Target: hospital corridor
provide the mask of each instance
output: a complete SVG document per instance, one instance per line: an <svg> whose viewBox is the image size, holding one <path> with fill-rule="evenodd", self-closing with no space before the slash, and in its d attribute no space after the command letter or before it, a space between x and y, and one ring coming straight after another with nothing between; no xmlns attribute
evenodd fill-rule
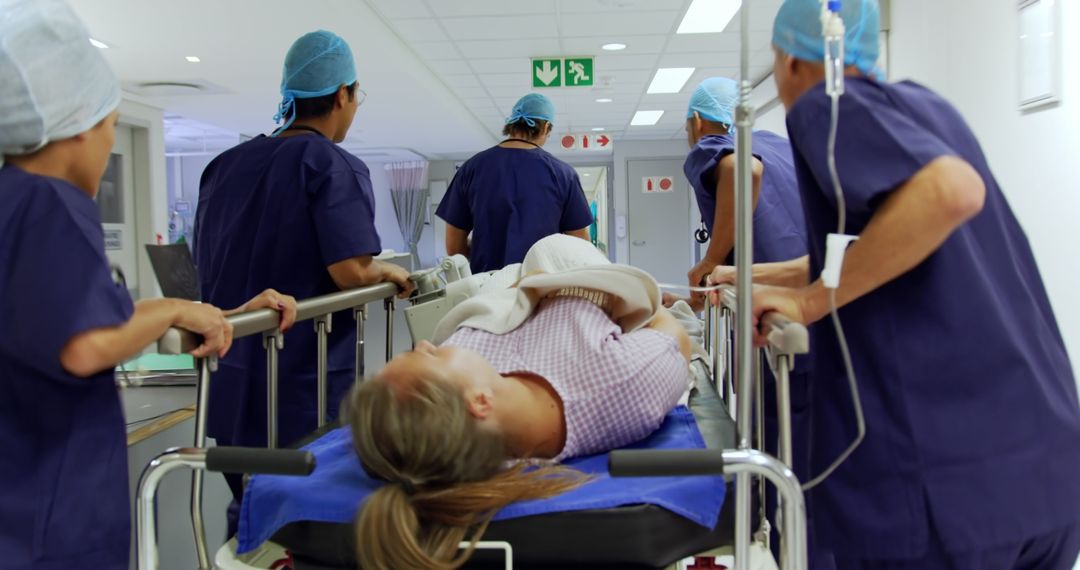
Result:
<svg viewBox="0 0 1080 570"><path fill-rule="evenodd" d="M0 0L0 443L0 570L1080 570L1080 271L1075 260L1080 228L1080 0Z"/></svg>

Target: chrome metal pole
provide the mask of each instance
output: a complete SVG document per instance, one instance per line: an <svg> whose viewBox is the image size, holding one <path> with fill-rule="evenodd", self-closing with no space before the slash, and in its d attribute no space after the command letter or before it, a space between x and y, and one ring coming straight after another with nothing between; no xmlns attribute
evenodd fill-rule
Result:
<svg viewBox="0 0 1080 570"><path fill-rule="evenodd" d="M283 347L283 336L278 329L263 333L263 341L267 356L267 447L274 450L278 445L278 410L279 406L278 381L278 360L279 352Z"/></svg>
<svg viewBox="0 0 1080 570"><path fill-rule="evenodd" d="M328 337L331 331L332 321L332 313L314 319L317 338L317 427L321 428L327 423L328 405Z"/></svg>
<svg viewBox="0 0 1080 570"><path fill-rule="evenodd" d="M755 353L754 380L754 404L755 412L754 423L756 448L763 451L767 449L766 445L764 384L761 350L759 348ZM768 518L766 499L766 481L764 477L757 477L757 489L759 524L755 539L765 545L769 546L771 535L771 524Z"/></svg>
<svg viewBox="0 0 1080 570"><path fill-rule="evenodd" d="M139 481L136 499L137 561L137 570L156 570L158 566L155 495L161 480L167 473L182 467L194 467L200 471L205 465L206 453L202 450L179 450L159 456L151 461L145 469ZM209 563L199 560L201 570L213 570ZM205 539L202 547L205 549Z"/></svg>
<svg viewBox="0 0 1080 570"><path fill-rule="evenodd" d="M791 414L791 391L790 376L792 357L788 355L780 355L777 359L776 375L777 397L777 413L779 420L779 443L778 452L780 460L793 469L793 440Z"/></svg>
<svg viewBox="0 0 1080 570"><path fill-rule="evenodd" d="M708 297L706 297L706 304L703 341L708 350L709 358L710 362L715 364L716 358L716 345L713 341L713 324L715 319L716 307L712 305L708 301Z"/></svg>
<svg viewBox="0 0 1080 570"><path fill-rule="evenodd" d="M365 378L365 360L366 356L365 349L365 326L367 318L367 304L353 309L353 314L356 326L356 357L354 379L354 383L359 383Z"/></svg>
<svg viewBox="0 0 1080 570"><path fill-rule="evenodd" d="M720 344L723 340L721 317L721 307L712 305L709 309L710 348L711 362L714 387L718 394L724 394L724 389L722 386L723 380L729 373L726 366L722 365L723 352ZM729 406L731 402L726 402Z"/></svg>
<svg viewBox="0 0 1080 570"><path fill-rule="evenodd" d="M775 372L776 381L778 428L778 452L780 461L793 470L793 457L791 407L791 392L790 379L791 357L787 355L780 355L777 359L777 364ZM777 505L778 524L783 525L784 512L782 502ZM781 535L781 548L788 542L788 537ZM791 562L785 560L780 560L785 566Z"/></svg>
<svg viewBox="0 0 1080 570"><path fill-rule="evenodd" d="M204 473L200 470L192 472L192 481L190 503L190 509L196 554L200 570L211 570L212 568L207 544L202 502ZM197 395L193 447L206 448L209 387L211 376L211 370L217 366L214 358L201 358L196 361L197 377Z"/></svg>
<svg viewBox="0 0 1080 570"><path fill-rule="evenodd" d="M753 261L752 144L753 111L750 100L752 88L750 79L749 58L750 2L744 2L741 7L741 78L740 101L736 114L736 188L735 197L736 219L736 277L737 293L736 328L737 405L738 449L750 449L751 425L751 409L753 389L753 339L752 270ZM735 478L736 495L735 570L749 570L750 526L751 522L750 479L744 475Z"/></svg>
<svg viewBox="0 0 1080 570"><path fill-rule="evenodd" d="M734 320L733 313L726 307L722 309L722 315L724 320L723 329L723 336L721 340L725 346L723 351L724 359L724 394L729 413L734 416L736 412L734 407L736 398L734 388L734 376L735 372L734 363L734 355L733 336L734 332L733 321Z"/></svg>
<svg viewBox="0 0 1080 570"><path fill-rule="evenodd" d="M791 469L778 460L758 450L723 450L724 470L726 474L736 474L737 480L746 478L749 473L763 476L777 488L780 501L783 506L782 515L782 557L784 570L806 570L808 566L806 524L806 510L801 485ZM748 549L750 543L746 543L742 546ZM736 550L741 546L736 542ZM736 565L740 564L736 558Z"/></svg>
<svg viewBox="0 0 1080 570"><path fill-rule="evenodd" d="M386 355L385 359L388 363L393 357L393 330L395 311L396 307L394 297L390 297L384 300L384 304L386 315Z"/></svg>

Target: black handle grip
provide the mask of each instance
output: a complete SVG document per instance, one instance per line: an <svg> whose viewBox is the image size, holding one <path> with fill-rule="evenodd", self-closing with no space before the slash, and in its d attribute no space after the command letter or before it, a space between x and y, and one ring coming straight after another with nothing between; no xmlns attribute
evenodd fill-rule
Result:
<svg viewBox="0 0 1080 570"><path fill-rule="evenodd" d="M315 458L310 452L297 450L232 447L213 447L206 450L206 470L217 472L307 476L315 470Z"/></svg>
<svg viewBox="0 0 1080 570"><path fill-rule="evenodd" d="M657 477L711 475L722 475L724 470L723 452L718 450L622 450L611 452L609 456L609 471L613 477Z"/></svg>

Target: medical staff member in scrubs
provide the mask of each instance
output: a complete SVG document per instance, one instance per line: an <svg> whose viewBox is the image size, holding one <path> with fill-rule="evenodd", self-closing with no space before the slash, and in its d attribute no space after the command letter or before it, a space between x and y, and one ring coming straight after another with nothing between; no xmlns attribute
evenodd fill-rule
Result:
<svg viewBox="0 0 1080 570"><path fill-rule="evenodd" d="M733 264L733 249L735 238L735 166L734 109L738 103L738 85L734 80L714 76L703 81L692 94L687 112L686 129L691 150L684 163L684 172L693 188L703 224L710 235L708 248L701 262L690 270L688 277L690 286L700 286L716 266ZM754 241L753 259L757 262L780 262L806 256L805 222L788 139L767 131L755 131L753 135Z"/></svg>
<svg viewBox="0 0 1080 570"><path fill-rule="evenodd" d="M509 138L499 144L474 156L464 163L454 177L436 212L447 224L445 243L448 255L462 254L469 258L473 273L495 270L510 264L520 263L531 246L544 237L562 232L588 241L593 217L575 169L541 149L551 134L555 112L554 106L548 98L539 94L527 94L516 103L502 133Z"/></svg>
<svg viewBox="0 0 1080 570"><path fill-rule="evenodd" d="M703 224L710 237L704 258L688 272L689 286L701 286L716 267L734 265L735 221L735 147L734 112L739 100L738 83L730 78L714 77L705 80L694 90L688 106L686 129L691 150L684 163L684 172L694 191ZM753 258L755 262L780 262L803 258L807 255L805 224L789 140L769 131L754 131L753 136ZM796 473L802 478L808 473L810 418L809 414L810 372L808 358L799 357L790 377L793 448L793 460ZM766 451L777 454L778 420L776 413L775 381L771 369L765 368L765 412ZM819 569L829 567L816 550L811 554L812 568ZM780 541L777 527L776 538L769 543L778 554ZM774 512L775 494L770 490L768 512ZM693 295L693 305L704 304L704 295Z"/></svg>
<svg viewBox="0 0 1080 570"><path fill-rule="evenodd" d="M952 105L915 82L887 83L877 78L879 10L876 0L844 0L842 14L847 31L845 43L846 92L840 99L836 160L847 216L846 232L860 237L847 251L835 300L848 342L866 421L866 438L846 461L812 493L818 542L834 553L838 568L993 570L1014 568L1071 569L1080 550L1080 412L1073 372L1028 240L1010 208L971 129ZM819 277L825 253L825 236L838 230L838 205L830 180L827 151L831 103L824 84L823 41L818 0L785 0L774 25L775 77L785 107L809 234L810 285L789 286L781 271L759 273L766 286L755 292L755 314L774 309L811 326L814 369L812 468L820 474L856 437L852 398L836 332L829 319L830 294Z"/></svg>
<svg viewBox="0 0 1080 570"><path fill-rule="evenodd" d="M0 9L0 208L0 450L0 566L8 570L128 569L130 541L130 507L125 422L114 379L114 367L142 350L174 325L202 334L205 341L192 353L197 356L224 355L230 346L232 331L222 311L210 305L172 299L151 299L133 303L124 285L114 282L104 251L103 231L95 198L113 144L120 94L119 85L99 51L88 43L89 34L68 6L59 0L6 0ZM296 314L294 302L270 290L241 309L284 306L288 311L282 325L287 327Z"/></svg>
<svg viewBox="0 0 1080 570"><path fill-rule="evenodd" d="M364 94L359 90L352 51L341 37L322 29L297 38L286 55L281 86L282 100L275 120L285 123L270 136L259 136L221 154L208 165L201 180L194 239L194 254L205 300L227 306L269 286L300 299L388 281L398 284L404 297L414 289L405 269L373 259L382 249L374 224L375 206L368 166L336 144L345 139ZM207 433L221 445L265 446L267 442L265 351L260 337L243 338L229 357L221 361L212 386ZM313 327L302 327L284 336L285 349L279 355L279 445L286 445L317 428L316 391L316 336ZM356 332L351 311L334 314L328 344L329 413L332 419L354 377ZM240 477L225 477L239 498Z"/></svg>

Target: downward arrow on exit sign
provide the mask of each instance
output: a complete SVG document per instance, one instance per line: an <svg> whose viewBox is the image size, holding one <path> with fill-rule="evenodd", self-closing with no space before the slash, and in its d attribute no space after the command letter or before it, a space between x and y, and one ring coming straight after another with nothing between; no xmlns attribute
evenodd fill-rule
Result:
<svg viewBox="0 0 1080 570"><path fill-rule="evenodd" d="M558 87L562 85L561 71L562 63L560 59L538 59L532 61L533 77L533 87Z"/></svg>

